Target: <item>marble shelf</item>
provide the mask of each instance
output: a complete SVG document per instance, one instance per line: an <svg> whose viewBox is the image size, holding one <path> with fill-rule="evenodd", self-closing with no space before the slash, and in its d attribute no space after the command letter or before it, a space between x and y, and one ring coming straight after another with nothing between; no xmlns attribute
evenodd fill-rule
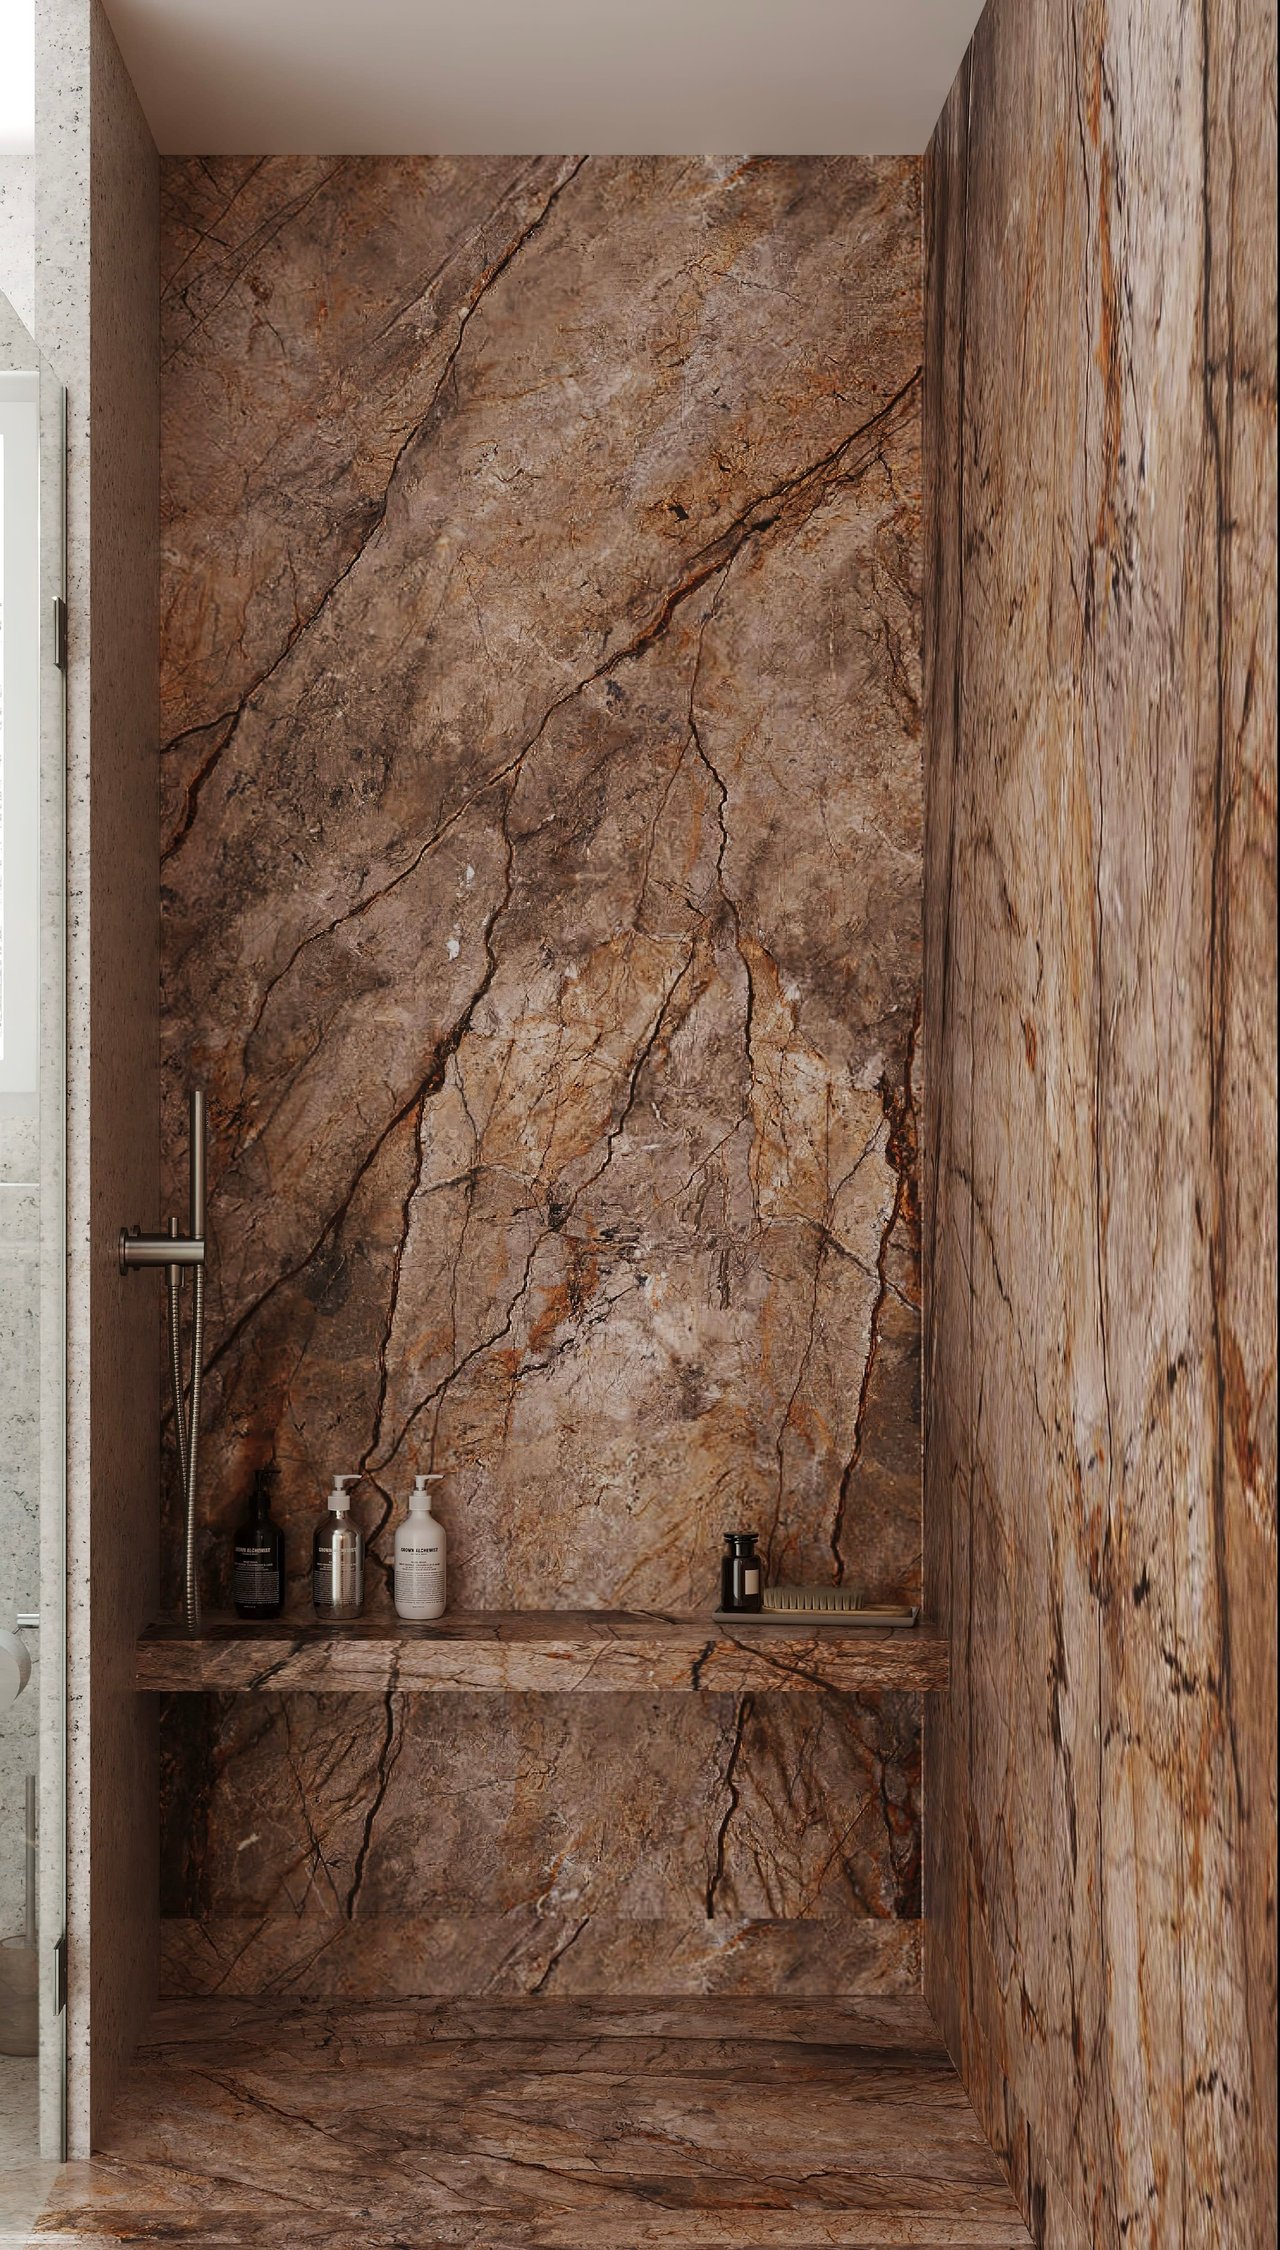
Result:
<svg viewBox="0 0 1280 2250"><path fill-rule="evenodd" d="M914 1691L946 1687L948 1647L934 1626L864 1631L808 1623L744 1627L735 1633L705 1617L629 1611L453 1613L431 1625L370 1618L348 1626L242 1622L233 1617L211 1616L195 1638L176 1625L150 1628L138 1643L135 1678L138 1689L154 1692L418 1693L457 1690L472 1692L712 1692L860 1690L884 1688Z"/></svg>

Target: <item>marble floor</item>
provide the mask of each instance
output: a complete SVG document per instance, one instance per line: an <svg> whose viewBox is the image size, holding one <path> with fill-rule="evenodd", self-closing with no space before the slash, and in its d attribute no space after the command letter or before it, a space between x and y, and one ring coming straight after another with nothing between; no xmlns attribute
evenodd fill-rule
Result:
<svg viewBox="0 0 1280 2250"><path fill-rule="evenodd" d="M57 2174L57 2166L38 2160L38 2067L35 2057L15 2056L0 2052L0 2250L22 2250Z"/></svg>
<svg viewBox="0 0 1280 2250"><path fill-rule="evenodd" d="M31 2240L36 2250L116 2244L240 2245L289 2250L608 2250L816 2250L821 2246L1014 2246L1030 2241L925 2011L914 2001L449 2002L359 2006L208 2000L164 2005L129 2080L107 2145L93 2162L67 2166Z"/></svg>

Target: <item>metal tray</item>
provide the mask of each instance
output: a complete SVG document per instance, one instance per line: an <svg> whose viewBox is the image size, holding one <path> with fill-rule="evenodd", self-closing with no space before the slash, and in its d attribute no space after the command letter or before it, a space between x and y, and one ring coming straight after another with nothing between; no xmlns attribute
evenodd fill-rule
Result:
<svg viewBox="0 0 1280 2250"><path fill-rule="evenodd" d="M788 1629L819 1626L825 1629L862 1631L910 1630L919 1623L919 1608L880 1608L869 1606L856 1610L798 1609L752 1612L714 1610L713 1622L734 1627Z"/></svg>

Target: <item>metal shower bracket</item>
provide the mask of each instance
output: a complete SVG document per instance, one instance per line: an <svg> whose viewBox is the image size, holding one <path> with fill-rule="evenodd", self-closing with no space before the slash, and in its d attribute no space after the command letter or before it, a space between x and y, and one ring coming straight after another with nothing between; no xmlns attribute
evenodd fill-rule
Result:
<svg viewBox="0 0 1280 2250"><path fill-rule="evenodd" d="M184 1560L184 1624L193 1635L201 1629L196 1544L196 1488L203 1364L205 1291L206 1107L203 1089L192 1088L189 1099L189 1207L187 1236L179 1235L177 1218L170 1217L164 1234L146 1235L136 1228L122 1228L119 1237L119 1265L122 1275L140 1268L164 1268L166 1278L170 1371L176 1439L185 1513ZM189 1379L185 1372L179 1295L185 1268L194 1272Z"/></svg>

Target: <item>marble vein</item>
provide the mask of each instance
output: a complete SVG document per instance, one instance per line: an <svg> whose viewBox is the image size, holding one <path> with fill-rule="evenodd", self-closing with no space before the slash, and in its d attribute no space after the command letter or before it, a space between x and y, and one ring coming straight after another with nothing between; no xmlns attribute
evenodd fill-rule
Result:
<svg viewBox="0 0 1280 2250"><path fill-rule="evenodd" d="M953 1636L952 1688L927 1739L928 1996L1038 2236L1055 2245L1234 2245L1269 2239L1276 2226L1275 1907L1275 887L1276 89L1273 12L1225 0L1060 0L1035 12L992 0L933 140L927 188L926 821L926 1584Z"/></svg>
<svg viewBox="0 0 1280 2250"><path fill-rule="evenodd" d="M662 2244L753 2250L817 2250L816 2245L967 2245L973 2250L1021 2250L1030 2240L920 2003L591 2003L532 2000L496 2007L277 2006L230 2001L163 2007L140 2055L109 2137L94 2161L62 2173L33 2239L255 2245L418 2244L422 2250L615 2250Z"/></svg>
<svg viewBox="0 0 1280 2250"><path fill-rule="evenodd" d="M854 1927L918 1912L918 1689L943 1669L942 1649L762 1652L706 1639L431 1644L389 1637L391 1537L414 1472L439 1467L457 1609L706 1611L728 1519L757 1522L775 1573L856 1582L871 1596L917 1601L921 1575L918 1200L911 1186L920 973L920 167L912 160L549 158L171 160L163 169L163 961L166 1146L189 1074L207 1080L212 1130L205 1572L209 1608L226 1601L229 1536L253 1468L274 1458L288 1546L287 1633L306 1618L309 1529L333 1470L358 1468L377 1646L264 1648L249 1673L292 1710L290 1738L271 1720L254 1752L256 1795L307 1776L263 1933L241 1946L235 1775L214 1745L242 1725L183 1692L164 1706L166 1821L192 1842L169 1890L171 1976L204 1975L201 1931L241 1977L307 1975L314 1935L289 1927L288 1870L311 1864L319 1751L308 1709L358 1686L386 1703L337 1721L361 1820L331 1887L353 1909L314 1957L347 1978L389 1825L421 1865L395 1803L422 1712L491 1698L486 1756L501 1753L500 1707L531 1776L551 1739L569 1827L592 1828L584 1790L616 1803L595 1837L604 1900L626 1885L630 1798L677 1703L706 1704L672 1744L691 1811L647 1837L656 1973L689 1980L816 1973L815 1896L842 1976L898 1975L916 1940ZM559 1840L521 1825L522 1901L450 1900L411 1973L456 1984L469 1914L478 1979L644 1975L627 1914L558 1897L542 1931L503 1921L556 1887ZM705 1909L728 1750L718 1713L748 1704L750 1906L734 1909L736 1811L710 1924ZM482 1767L456 1848L478 1871L492 1848ZM537 1697L561 1688L596 1752L588 1769ZM248 1675L226 1646L202 1652L203 1686L238 1693ZM805 1764L805 1841L776 1775L801 1742ZM646 1727L609 1705L654 1697Z"/></svg>

